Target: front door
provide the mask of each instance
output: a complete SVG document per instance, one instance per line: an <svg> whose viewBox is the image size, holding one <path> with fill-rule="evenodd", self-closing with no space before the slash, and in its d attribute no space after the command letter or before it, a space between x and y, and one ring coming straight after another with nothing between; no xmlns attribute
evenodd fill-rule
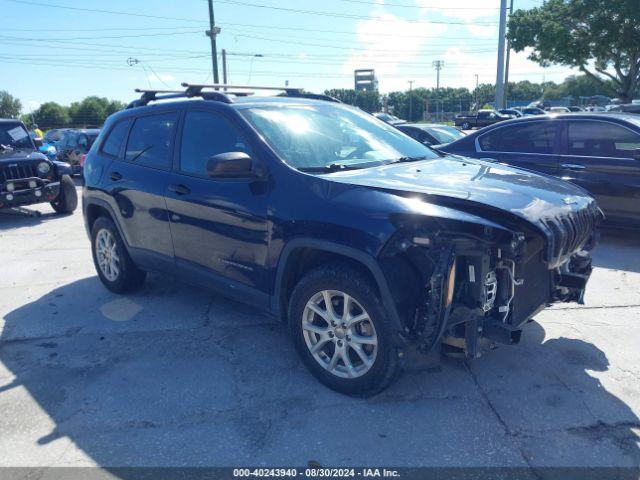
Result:
<svg viewBox="0 0 640 480"><path fill-rule="evenodd" d="M207 176L206 167L208 158L221 153L243 151L257 160L247 141L235 124L224 115L213 111L190 110L185 113L175 170L170 176L165 195L170 215L170 222L178 270L191 279L199 279L212 287L223 286L230 295L245 296L244 300L260 304L265 297L250 298L252 294L266 291L264 270L267 262L268 231L267 217L268 183L252 179L213 179Z"/></svg>
<svg viewBox="0 0 640 480"><path fill-rule="evenodd" d="M640 225L640 161L633 157L640 148L640 133L627 127L611 122L600 120L587 120L573 119L567 121L564 145L560 165L561 177L584 188L596 197L597 202L604 212L608 223L623 226L631 224Z"/></svg>

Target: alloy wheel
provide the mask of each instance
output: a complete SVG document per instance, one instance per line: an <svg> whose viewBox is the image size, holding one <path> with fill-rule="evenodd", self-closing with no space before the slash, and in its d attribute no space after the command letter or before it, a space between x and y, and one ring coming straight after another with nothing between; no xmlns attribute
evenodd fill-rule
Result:
<svg viewBox="0 0 640 480"><path fill-rule="evenodd" d="M117 243L112 233L106 229L101 229L96 236L96 255L98 264L101 271L107 280L112 282L116 280L120 273L120 258L117 252Z"/></svg>
<svg viewBox="0 0 640 480"><path fill-rule="evenodd" d="M366 374L373 366L377 355L378 347L378 339L374 325L369 315L359 302L345 292L334 290L324 290L315 294L307 303L303 312L302 321L302 331L307 348L315 360L326 370L336 376L343 378L355 378Z"/></svg>

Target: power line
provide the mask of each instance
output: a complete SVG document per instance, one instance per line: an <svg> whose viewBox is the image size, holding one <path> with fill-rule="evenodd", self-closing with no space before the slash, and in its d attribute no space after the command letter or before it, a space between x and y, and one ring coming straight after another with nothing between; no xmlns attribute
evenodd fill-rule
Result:
<svg viewBox="0 0 640 480"><path fill-rule="evenodd" d="M268 9L292 13L307 14L312 15L327 16L339 18L346 18L366 20L373 20L386 22L393 21L397 19L390 19L386 18L352 14L323 11L298 9L258 4L234 0L217 0L218 3L223 3L241 6ZM460 25L467 25L468 22L460 21L438 21L434 20L424 21L407 19L403 18L402 21L415 24L437 24ZM475 22L475 25L496 25L496 22ZM13 1L23 1L21 0L10 0Z"/></svg>
<svg viewBox="0 0 640 480"><path fill-rule="evenodd" d="M409 4L403 4L391 2L384 2L383 6L419 9L449 10L499 10L495 7L452 7L432 6ZM352 3L380 6L382 4L375 2L363 0L338 0L340 1Z"/></svg>
<svg viewBox="0 0 640 480"><path fill-rule="evenodd" d="M3 0L10 2L21 4L86 12L129 16L167 20L193 22L203 24L202 20L191 18L172 17L121 11L80 7L74 7L50 3L39 2L28 0ZM269 9L294 13L308 14L341 18L348 18L368 20L387 21L392 21L394 20L378 17L324 11L308 10L281 7L269 5L264 5L234 0L215 0L219 3L223 3L248 7ZM406 22L417 24L441 24L466 25L468 22L460 21L426 21L406 19L401 19ZM476 25L495 25L497 22L475 22Z"/></svg>
<svg viewBox="0 0 640 480"><path fill-rule="evenodd" d="M171 17L129 12L99 9L94 9L79 7L74 7L56 4L46 3L27 0L4 0L6 1L21 4L43 7L63 9L75 11L80 11L87 12L120 15L167 20L173 20L199 23L203 24L202 20L185 18Z"/></svg>

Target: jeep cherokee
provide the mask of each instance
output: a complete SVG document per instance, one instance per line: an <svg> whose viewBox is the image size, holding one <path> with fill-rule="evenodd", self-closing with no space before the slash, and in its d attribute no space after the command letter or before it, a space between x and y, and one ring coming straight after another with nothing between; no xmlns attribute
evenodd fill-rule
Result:
<svg viewBox="0 0 640 480"><path fill-rule="evenodd" d="M126 109L111 116L86 158L83 211L97 273L107 289L122 293L140 286L149 270L174 274L188 282L209 287L224 294L268 310L288 323L294 343L306 367L325 385L347 394L370 395L386 387L395 376L403 347L413 343L424 353L441 345L473 358L489 343L518 343L523 325L549 303L581 301L591 269L589 252L601 213L592 197L580 188L557 179L506 166L456 156L439 154L368 114L325 97L289 89L279 96L257 97L211 90L214 86L186 85L186 92L147 91Z"/></svg>

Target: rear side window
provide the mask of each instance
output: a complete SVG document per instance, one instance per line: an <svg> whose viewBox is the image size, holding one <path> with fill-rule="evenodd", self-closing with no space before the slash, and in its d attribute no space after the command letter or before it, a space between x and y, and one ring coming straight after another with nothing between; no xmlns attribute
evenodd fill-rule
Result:
<svg viewBox="0 0 640 480"><path fill-rule="evenodd" d="M129 121L121 121L114 126L108 134L102 145L102 152L108 155L115 157L120 153L122 145L125 140L129 125Z"/></svg>
<svg viewBox="0 0 640 480"><path fill-rule="evenodd" d="M170 145L177 118L177 113L165 113L137 118L130 133L127 145L125 160L131 162L138 164L157 168L168 169L170 165Z"/></svg>
<svg viewBox="0 0 640 480"><path fill-rule="evenodd" d="M480 137L479 142L482 151L511 152L546 154L550 154L554 153L554 145L556 137L557 128L554 122L536 122L510 126L496 129Z"/></svg>
<svg viewBox="0 0 640 480"><path fill-rule="evenodd" d="M570 121L568 125L568 148L567 152L569 155L599 157L629 158L633 158L635 151L640 148L640 134L614 124L606 122L594 121L588 121Z"/></svg>
<svg viewBox="0 0 640 480"><path fill-rule="evenodd" d="M180 170L185 172L206 175L206 166L209 158L218 154L232 152L244 152L252 156L246 141L235 126L224 117L216 113L200 111L188 111L185 118L181 145L180 162Z"/></svg>

